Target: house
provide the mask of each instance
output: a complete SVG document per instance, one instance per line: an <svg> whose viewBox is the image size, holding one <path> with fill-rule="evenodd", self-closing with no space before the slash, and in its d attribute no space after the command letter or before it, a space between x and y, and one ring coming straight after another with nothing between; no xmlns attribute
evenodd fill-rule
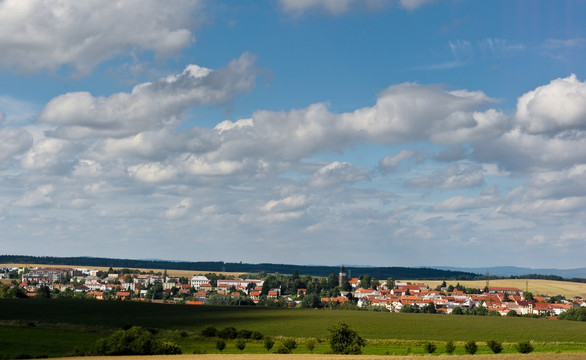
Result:
<svg viewBox="0 0 586 360"><path fill-rule="evenodd" d="M117 293L116 291L116 298L119 300L125 300L131 297L131 292L125 291L127 292L122 291L118 291Z"/></svg>
<svg viewBox="0 0 586 360"><path fill-rule="evenodd" d="M86 294L87 297L95 298L97 300L104 300L104 292L100 291L91 291Z"/></svg>
<svg viewBox="0 0 586 360"><path fill-rule="evenodd" d="M203 290L203 291L207 292L211 292L213 289L211 284L207 283L202 283L197 289Z"/></svg>
<svg viewBox="0 0 586 360"><path fill-rule="evenodd" d="M279 291L275 290L271 290L269 291L268 292L267 297L270 298L275 298L275 299L279 297Z"/></svg>
<svg viewBox="0 0 586 360"><path fill-rule="evenodd" d="M197 290L201 287L202 284L209 284L209 280L207 277L200 275L196 275L194 276L193 276L190 282L192 287Z"/></svg>

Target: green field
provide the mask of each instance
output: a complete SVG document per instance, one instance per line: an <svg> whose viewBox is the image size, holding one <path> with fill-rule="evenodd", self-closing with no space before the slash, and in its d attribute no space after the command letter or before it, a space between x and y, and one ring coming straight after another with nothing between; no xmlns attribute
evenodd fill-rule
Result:
<svg viewBox="0 0 586 360"><path fill-rule="evenodd" d="M253 307L215 307L104 301L22 299L1 299L0 306L0 358L26 353L36 355L61 356L73 354L75 348L88 349L95 340L121 327L135 325L158 329L161 335L169 338L179 344L185 353L191 353L195 350L215 353L215 342L201 338L198 332L207 325L213 325L219 329L230 326L240 329L257 330L267 336L296 338L300 345L294 352L308 352L303 343L308 338L315 338L319 341L314 352L325 353L329 351L327 341L328 325L344 321L369 341L363 351L368 354L423 354L422 344L427 341L436 342L440 353L446 341L451 340L461 343L470 340L479 341L479 353L490 353L489 349L483 344L487 339L505 342L505 353L515 352L513 344L525 340L533 341L537 352L586 352L586 323L543 319L417 314L401 314L359 311L259 308ZM262 343L252 341L247 344L245 353L263 353ZM240 353L231 341L224 353ZM458 346L456 353L463 353L462 346Z"/></svg>

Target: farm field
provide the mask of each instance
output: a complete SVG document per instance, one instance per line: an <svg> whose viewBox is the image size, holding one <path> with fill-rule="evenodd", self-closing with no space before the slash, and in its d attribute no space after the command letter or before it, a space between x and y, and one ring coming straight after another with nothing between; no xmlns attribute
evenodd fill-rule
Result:
<svg viewBox="0 0 586 360"><path fill-rule="evenodd" d="M526 340L532 341L535 347L535 353L556 352L582 352L586 357L586 323L544 319L417 314L402 314L359 311L258 308L254 307L216 307L103 301L23 299L2 299L0 305L0 358L8 357L5 351L13 356L28 351L32 356L47 355L51 357L73 355L75 347L82 351L89 349L98 338L106 336L114 330L134 325L155 329L160 335L178 344L186 355L195 352L217 353L214 339L201 338L199 331L210 324L219 329L230 326L240 329L256 330L267 336L272 336L278 342L284 337L297 339L298 347L293 353L310 353L304 345L309 337L318 341L313 353L322 354L329 352L327 326L340 322L346 322L363 337L367 339L367 346L363 349L365 354L378 355L424 355L423 344L428 341L435 342L441 355L447 341L454 340L457 346L455 354L464 355L463 343L469 340L477 341L479 346L478 354L490 354L489 350L485 344L487 340L503 341L504 353L514 354L514 343ZM261 341L248 341L244 353L261 354L266 352ZM234 341L228 340L224 353L238 354Z"/></svg>
<svg viewBox="0 0 586 360"><path fill-rule="evenodd" d="M62 265L33 264L0 264L0 267L23 267L25 266L30 268L35 267L51 267L74 268L88 268L88 266ZM180 270L167 269L168 276L180 277L184 276L190 278L196 274L203 274L211 272L209 271ZM156 269L136 268L132 268L132 270L138 270L142 272L147 272L152 271L156 273L163 273L166 269ZM228 275L232 275L236 277L243 273L237 272L229 272L213 271L213 273L220 274ZM107 271L110 267L96 266L91 266L92 269Z"/></svg>
<svg viewBox="0 0 586 360"><path fill-rule="evenodd" d="M515 287L525 291L527 285L529 291L535 295L541 294L551 296L562 295L569 299L578 296L586 299L586 283L581 283L564 281L560 281L536 279L500 279L498 280L490 280L490 287ZM479 288L484 288L486 284L485 280L464 281L452 280L446 280L447 285L455 285L458 283L466 287ZM429 287L434 288L441 284L442 280L404 280L415 283L426 283Z"/></svg>
<svg viewBox="0 0 586 360"><path fill-rule="evenodd" d="M218 360L254 360L258 359L262 360L274 359L276 355L270 354L232 354L228 355L224 354L201 354L199 355L152 356L125 356L117 357L118 360ZM356 356L321 354L317 355L305 354L282 354L277 358L285 360L301 360L305 359L314 360L345 360L349 359L370 360L382 360L386 359L395 360L408 360L421 359L421 356L384 356L362 355ZM586 355L566 353L567 354L504 354L498 355L498 359L503 360L574 360L586 359ZM482 360L495 360L495 355L441 355L437 356L433 356L433 360L465 360L469 359ZM100 357L69 357L62 360L101 360L106 358Z"/></svg>

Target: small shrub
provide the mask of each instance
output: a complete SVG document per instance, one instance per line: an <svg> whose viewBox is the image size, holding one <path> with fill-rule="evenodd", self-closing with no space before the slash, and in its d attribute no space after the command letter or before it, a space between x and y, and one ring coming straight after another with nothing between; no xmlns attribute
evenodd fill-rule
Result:
<svg viewBox="0 0 586 360"><path fill-rule="evenodd" d="M263 335L261 332L257 331L253 331L250 338L254 340L262 340L264 336Z"/></svg>
<svg viewBox="0 0 586 360"><path fill-rule="evenodd" d="M315 349L316 341L315 339L308 339L306 342L306 348L311 352L309 353L313 353L314 347Z"/></svg>
<svg viewBox="0 0 586 360"><path fill-rule="evenodd" d="M237 336L237 332L236 328L232 327L226 327L218 332L217 336L223 339L235 339Z"/></svg>
<svg viewBox="0 0 586 360"><path fill-rule="evenodd" d="M193 351L192 353L195 354L206 354L206 351L198 347L196 347Z"/></svg>
<svg viewBox="0 0 586 360"><path fill-rule="evenodd" d="M185 338L186 338L190 335L185 331L182 331L179 333L180 337Z"/></svg>
<svg viewBox="0 0 586 360"><path fill-rule="evenodd" d="M268 350L266 351L270 351L272 347L273 347L275 342L274 341L271 337L265 337L264 340L264 347Z"/></svg>
<svg viewBox="0 0 586 360"><path fill-rule="evenodd" d="M512 310L508 311L506 316L511 317L515 317L519 316L517 312L515 310Z"/></svg>
<svg viewBox="0 0 586 360"><path fill-rule="evenodd" d="M454 352L456 347L453 341L452 342L451 340L446 343L445 350L446 353L451 354Z"/></svg>
<svg viewBox="0 0 586 360"><path fill-rule="evenodd" d="M288 348L282 344L276 349L275 353L280 354L289 354L291 353L291 349Z"/></svg>
<svg viewBox="0 0 586 360"><path fill-rule="evenodd" d="M246 346L246 341L243 339L238 339L235 344L236 348L240 350L242 352Z"/></svg>
<svg viewBox="0 0 586 360"><path fill-rule="evenodd" d="M291 350L295 349L297 347L297 343L296 343L295 339L288 338L284 340L283 341L282 345Z"/></svg>
<svg viewBox="0 0 586 360"><path fill-rule="evenodd" d="M491 349L492 352L496 354L500 353L503 349L502 343L494 340L490 340L487 342L487 346Z"/></svg>
<svg viewBox="0 0 586 360"><path fill-rule="evenodd" d="M437 347L434 343L428 342L423 345L424 349L427 353L431 354L435 352Z"/></svg>
<svg viewBox="0 0 586 360"><path fill-rule="evenodd" d="M534 349L533 345L528 341L522 341L524 342L519 342L516 346L517 351L520 353L525 354L532 352Z"/></svg>
<svg viewBox="0 0 586 360"><path fill-rule="evenodd" d="M477 344L473 340L469 340L464 346L466 352L471 355L475 354L477 352L478 348Z"/></svg>
<svg viewBox="0 0 586 360"><path fill-rule="evenodd" d="M205 337L216 337L218 333L217 329L214 326L210 325L209 325L201 331L201 335Z"/></svg>
<svg viewBox="0 0 586 360"><path fill-rule="evenodd" d="M237 332L237 338L242 339L250 339L252 335L252 330L242 329Z"/></svg>
<svg viewBox="0 0 586 360"><path fill-rule="evenodd" d="M216 349L220 351L220 353L224 350L226 346L226 342L223 340L219 340L217 341L216 342Z"/></svg>

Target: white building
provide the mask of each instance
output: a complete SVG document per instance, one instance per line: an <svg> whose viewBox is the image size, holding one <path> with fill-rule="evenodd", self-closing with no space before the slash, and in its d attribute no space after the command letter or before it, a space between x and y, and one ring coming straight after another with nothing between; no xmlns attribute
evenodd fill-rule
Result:
<svg viewBox="0 0 586 360"><path fill-rule="evenodd" d="M191 285L195 290L199 289L202 284L209 283L209 282L208 278L204 276L196 275L197 276L193 276L191 280Z"/></svg>

